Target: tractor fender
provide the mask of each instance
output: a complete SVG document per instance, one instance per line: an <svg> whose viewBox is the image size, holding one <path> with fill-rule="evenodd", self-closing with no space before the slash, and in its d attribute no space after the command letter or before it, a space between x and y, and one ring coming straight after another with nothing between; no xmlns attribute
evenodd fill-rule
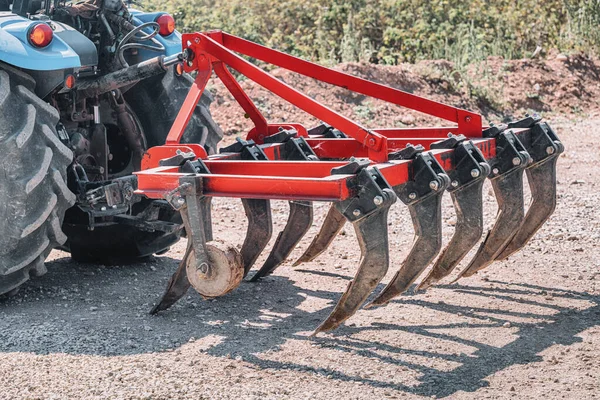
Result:
<svg viewBox="0 0 600 400"><path fill-rule="evenodd" d="M155 38L157 40L165 47L165 51L161 53L157 52L140 49L137 56L136 62L140 62L161 55L169 56L182 52L181 35L176 29L171 35L167 36L156 35ZM138 26L144 23L154 21L161 15L165 14L165 12L154 12L148 13L133 9L128 9L132 16L132 21L134 25ZM151 32L151 28L147 30L147 33Z"/></svg>
<svg viewBox="0 0 600 400"><path fill-rule="evenodd" d="M27 37L29 28L40 21L33 21L14 14L0 13L0 60L13 66L33 71L47 71L71 69L77 69L83 66L89 66L97 64L97 52L92 42L74 29L65 24L54 21L48 21L54 32L54 37L52 41L47 47L39 49L30 44Z"/></svg>

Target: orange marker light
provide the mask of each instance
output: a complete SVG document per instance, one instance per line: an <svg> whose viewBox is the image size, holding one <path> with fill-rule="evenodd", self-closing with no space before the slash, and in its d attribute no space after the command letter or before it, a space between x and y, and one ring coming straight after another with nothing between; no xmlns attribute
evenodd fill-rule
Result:
<svg viewBox="0 0 600 400"><path fill-rule="evenodd" d="M167 14L163 14L158 17L157 17L155 21L159 24L159 32L161 36L168 36L172 34L174 32L175 28L175 21L173 17L171 15Z"/></svg>
<svg viewBox="0 0 600 400"><path fill-rule="evenodd" d="M48 46L51 42L53 38L53 33L52 28L48 25L44 23L38 23L31 27L28 35L29 41L33 46L41 48Z"/></svg>
<svg viewBox="0 0 600 400"><path fill-rule="evenodd" d="M75 84L75 77L72 75L68 75L65 79L65 88L66 86L69 90L70 89L74 88Z"/></svg>

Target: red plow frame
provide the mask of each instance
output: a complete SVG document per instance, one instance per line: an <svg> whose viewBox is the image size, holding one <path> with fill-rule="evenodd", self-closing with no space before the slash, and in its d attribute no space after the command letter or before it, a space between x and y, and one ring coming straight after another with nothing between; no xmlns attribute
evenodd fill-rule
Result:
<svg viewBox="0 0 600 400"><path fill-rule="evenodd" d="M382 305L408 288L435 258L441 249L441 196L446 191L451 192L458 216L456 231L450 243L441 253L428 276L421 284L422 289L448 275L480 238L482 233L482 184L486 177L490 178L499 204L498 220L461 276L469 276L496 260L505 258L526 244L555 208L555 160L564 149L552 129L535 115L507 125L483 127L480 115L320 66L219 31L184 34L182 60L186 72L197 72L196 79L170 131L165 145L151 148L144 158L141 171L137 173L138 194L157 199L165 198L182 213L188 236L188 251L155 312L166 309L181 297L191 285L206 297L214 297L214 292L203 292L204 285L222 278L224 273L234 281L222 285L221 295L233 289L248 272L272 234L269 199L290 200L290 218L263 267L253 276L253 281L270 273L286 259L312 223L312 201L333 202L323 228L297 263L314 259L326 248L348 220L354 225L363 254L357 275L330 316L316 331L330 330L338 326L362 305L387 271L389 263L387 231L387 210L398 198L409 207L416 233L415 244L390 284L370 304ZM278 66L311 78L452 122L451 127L368 129L298 91L246 60L236 53ZM186 127L213 70L255 125L245 139L209 157L200 145L179 143ZM230 274L232 267L219 264L206 242L211 240L210 200L213 196L242 198L249 221L248 236L241 251L242 274ZM325 123L312 129L293 123L269 123L228 70L229 67ZM523 194L523 172L527 172L534 202L525 216Z"/></svg>

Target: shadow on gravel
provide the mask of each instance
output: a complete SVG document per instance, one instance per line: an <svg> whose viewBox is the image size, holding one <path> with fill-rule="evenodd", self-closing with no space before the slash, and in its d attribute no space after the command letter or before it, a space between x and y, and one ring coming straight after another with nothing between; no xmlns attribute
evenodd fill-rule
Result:
<svg viewBox="0 0 600 400"><path fill-rule="evenodd" d="M50 273L29 283L17 297L0 302L0 352L16 352L90 354L104 356L146 353L175 349L195 339L213 337L218 339L202 351L217 357L238 357L263 369L296 370L330 376L333 380L350 381L422 395L445 397L460 391L472 392L488 385L485 379L496 372L514 365L540 361L539 353L554 345L568 345L581 341L577 335L589 328L600 325L600 297L580 292L524 284L490 282L494 287L454 285L439 286L465 296L493 297L503 302L501 307L472 307L467 300L458 305L424 300L422 295L404 296L394 302L472 318L476 323L460 323L420 325L374 323L366 327L344 326L331 335L310 339L305 333L324 319L331 307L308 313L298 308L307 296L336 301L341 293L325 291L312 291L296 286L293 281L281 276L270 277L257 284L244 283L234 292L222 298L205 302L193 291L170 310L153 317L148 312L163 290L178 261L167 256L131 266L102 267L77 264L66 258L48 262ZM414 386L401 385L379 379L347 375L334 369L319 368L304 364L300 356L297 362L273 361L262 357L271 351L276 351L290 339L313 341L316 346L376 359L382 363L406 367L419 373L419 383ZM448 354L383 343L376 340L365 341L356 336L363 331L409 333L469 346L476 349L469 354ZM467 328L498 328L510 320L517 338L502 347L496 347L460 336L460 330ZM409 361L411 355L442 360L459 366L448 371ZM585 303L585 310L558 304L567 299ZM543 309L544 313L521 312L514 304ZM303 270L308 273L344 279L349 277L326 272ZM518 322L519 319L535 319L537 322Z"/></svg>

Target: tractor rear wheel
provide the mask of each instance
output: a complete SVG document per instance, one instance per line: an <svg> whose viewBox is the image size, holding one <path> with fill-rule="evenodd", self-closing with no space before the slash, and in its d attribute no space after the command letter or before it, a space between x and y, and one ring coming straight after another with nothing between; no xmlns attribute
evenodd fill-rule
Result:
<svg viewBox="0 0 600 400"><path fill-rule="evenodd" d="M175 74L174 68L170 68L166 73L140 82L124 94L125 99L135 112L143 127L149 147L160 145L164 144L168 133L184 101L193 82L192 78L187 74L179 76ZM182 138L182 143L196 143L204 146L209 154L216 154L217 146L223 136L222 130L213 119L210 113L210 105L213 100L212 95L205 90L190 120Z"/></svg>
<svg viewBox="0 0 600 400"><path fill-rule="evenodd" d="M31 276L40 276L46 272L44 261L53 248L63 244L67 238L61 228L65 211L75 203L75 196L68 188L66 182L67 168L72 161L72 151L59 140L56 128L59 118L59 112L34 94L35 82L31 77L15 69L0 63L0 153L2 157L0 161L0 240L0 294L13 293Z"/></svg>

